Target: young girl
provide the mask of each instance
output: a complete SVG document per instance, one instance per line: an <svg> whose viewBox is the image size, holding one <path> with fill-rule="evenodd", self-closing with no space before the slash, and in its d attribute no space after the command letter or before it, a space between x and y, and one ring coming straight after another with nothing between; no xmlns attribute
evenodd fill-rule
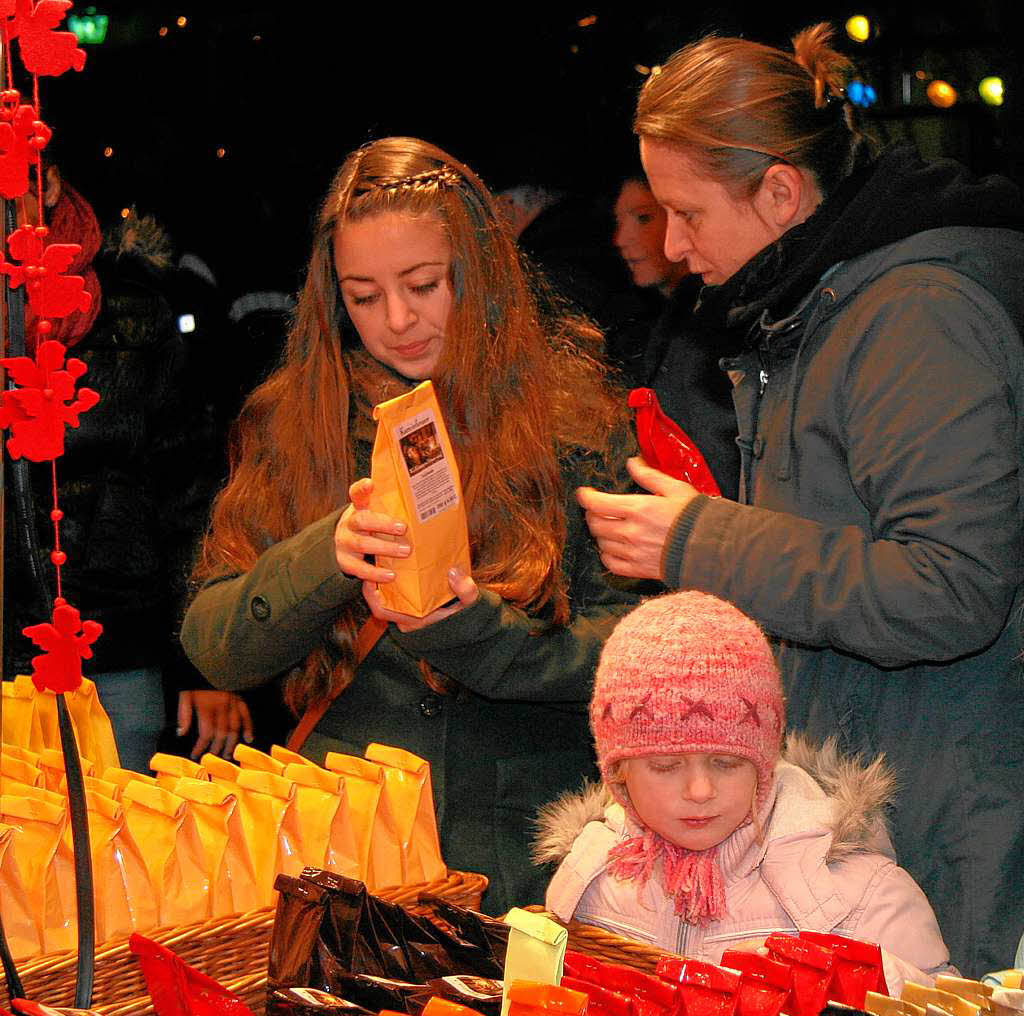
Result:
<svg viewBox="0 0 1024 1016"><path fill-rule="evenodd" d="M563 799L543 810L538 860L564 858L547 892L547 907L563 919L573 918L687 956L717 962L725 949L758 945L770 932L834 932L881 944L888 988L896 995L905 979L930 982L928 975L952 970L932 909L916 883L896 864L881 814L892 783L880 759L865 768L826 749L816 752L803 745L782 760L779 752L786 714L778 672L768 643L757 625L733 606L711 595L689 591L651 599L619 623L602 652L589 714L604 784L574 799Z"/></svg>
<svg viewBox="0 0 1024 1016"><path fill-rule="evenodd" d="M412 138L388 138L367 145L346 158L328 192L318 221L309 269L281 367L250 396L237 423L231 477L218 499L196 575L202 586L183 621L182 642L200 670L218 687L235 691L285 676L285 696L299 715L315 702L332 699L302 750L317 761L330 749L360 756L371 741L402 747L430 761L444 857L452 868L485 873L492 882L486 906L494 912L542 898L545 876L531 866L523 828L540 803L594 771L585 713L600 644L636 598L610 587L571 491L587 476L613 474L605 462L625 457L624 400L605 386L601 366L583 351L600 339L584 322L538 303L490 194L468 168L433 146ZM473 575L452 574L453 603L420 620L384 609L376 586L394 575L373 562L373 554L401 555L409 538L401 522L368 509L373 405L404 393L425 378L432 378L457 457L469 523ZM387 625L367 625L370 614Z"/></svg>

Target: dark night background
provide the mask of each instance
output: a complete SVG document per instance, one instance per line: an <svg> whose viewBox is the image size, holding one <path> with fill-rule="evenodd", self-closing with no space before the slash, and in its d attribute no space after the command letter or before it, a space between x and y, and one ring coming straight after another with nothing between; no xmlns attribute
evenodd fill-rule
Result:
<svg viewBox="0 0 1024 1016"><path fill-rule="evenodd" d="M132 3L116 0L95 7L110 17L106 43L89 47L85 71L42 81L43 118L57 131L61 165L108 222L130 204L165 223L180 250L195 250L213 267L226 298L253 288L296 288L305 258L309 223L333 170L350 149L368 139L394 133L416 134L440 144L474 167L495 190L525 181L596 192L609 188L635 151L628 124L642 71L707 30L784 45L796 30L823 19L837 23L839 41L880 95L872 119L882 136L913 135L926 155L954 155L981 172L999 171L1024 181L1024 96L1015 0L863 6L798 3L654 5L649 3L516 5L469 8L445 4L330 4ZM945 78L958 88L961 100L949 111L929 106L924 91L928 76ZM879 34L863 47L847 41L842 25L853 12L874 18ZM980 77L996 73L1006 82L1006 103L998 109L982 105L975 88Z"/></svg>

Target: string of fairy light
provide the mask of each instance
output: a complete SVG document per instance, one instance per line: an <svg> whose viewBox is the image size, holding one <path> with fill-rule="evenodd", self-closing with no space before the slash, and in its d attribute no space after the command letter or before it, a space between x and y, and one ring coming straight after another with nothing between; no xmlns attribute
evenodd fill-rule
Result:
<svg viewBox="0 0 1024 1016"><path fill-rule="evenodd" d="M848 96L855 105L884 114L886 107L906 107L943 110L979 103L992 108L1003 106L1007 99L1006 85L997 68L977 76L961 67L952 74L949 67L956 67L959 53L947 52L936 67L923 60L920 65L900 70L896 83L873 80L870 73L871 53L891 30L884 19L857 13L840 22L851 53L861 73L849 85ZM586 54L592 36L604 29L614 30L614 16L582 12L578 18L565 22L569 60ZM97 46L102 44L114 19L96 6L88 6L69 16L68 24L81 43ZM155 26L147 29L169 44L194 27L189 12L183 11L154 22ZM130 150L131 144L113 139L100 150L104 159L114 159ZM657 62L640 58L626 64L638 75L646 76L661 70ZM229 144L214 142L206 155L217 161L230 158ZM273 42L268 31L249 32L250 43ZM131 212L125 207L120 213L126 218Z"/></svg>

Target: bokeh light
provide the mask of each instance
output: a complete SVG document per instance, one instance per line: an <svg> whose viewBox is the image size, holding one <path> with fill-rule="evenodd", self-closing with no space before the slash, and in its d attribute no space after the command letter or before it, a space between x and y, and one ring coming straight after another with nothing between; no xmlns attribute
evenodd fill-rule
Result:
<svg viewBox="0 0 1024 1016"><path fill-rule="evenodd" d="M997 76L987 76L979 83L978 90L982 99L987 105L1000 106L1004 103L1004 87L1002 79Z"/></svg>
<svg viewBox="0 0 1024 1016"><path fill-rule="evenodd" d="M871 36L872 30L872 23L865 15L853 15L845 22L845 29L848 36L851 40L860 43L866 43Z"/></svg>
<svg viewBox="0 0 1024 1016"><path fill-rule="evenodd" d="M926 92L929 101L934 105L940 108L950 108L956 103L958 96L955 88L945 80L936 79L929 83Z"/></svg>

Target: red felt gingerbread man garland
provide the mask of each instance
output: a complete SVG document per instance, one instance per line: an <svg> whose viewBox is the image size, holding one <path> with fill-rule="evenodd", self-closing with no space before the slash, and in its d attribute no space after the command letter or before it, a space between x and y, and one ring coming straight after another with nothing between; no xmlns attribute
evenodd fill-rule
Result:
<svg viewBox="0 0 1024 1016"><path fill-rule="evenodd" d="M51 620L25 628L23 633L44 652L33 658L33 681L40 690L73 691L82 681L82 660L92 657L91 647L103 630L97 622L82 621L78 610L61 597L61 569L67 559L60 547L60 523L64 515L57 504L56 459L63 454L65 427L78 426L80 414L97 405L99 394L76 384L86 372L86 364L77 358L67 359L64 344L48 338L52 331L51 319L88 309L92 300L81 277L64 274L80 250L77 244L45 244L48 231L43 220L43 201L38 199L38 222L22 222L6 239L0 258L0 273L8 277L11 288L24 285L28 304L36 318L34 326L35 356L3 357L0 362L16 386L0 394L0 427L9 431L6 445L11 458L52 463L54 502L51 514L55 538L51 560L56 570L56 598ZM6 60L6 86L0 93L0 196L12 201L28 193L33 169L39 195L43 193L41 155L52 134L39 115L38 77L57 75L84 67L85 55L71 32L57 30L72 5L70 0L0 0L0 31ZM12 39L17 39L23 65L33 76L33 102L28 103L14 86L10 56Z"/></svg>

